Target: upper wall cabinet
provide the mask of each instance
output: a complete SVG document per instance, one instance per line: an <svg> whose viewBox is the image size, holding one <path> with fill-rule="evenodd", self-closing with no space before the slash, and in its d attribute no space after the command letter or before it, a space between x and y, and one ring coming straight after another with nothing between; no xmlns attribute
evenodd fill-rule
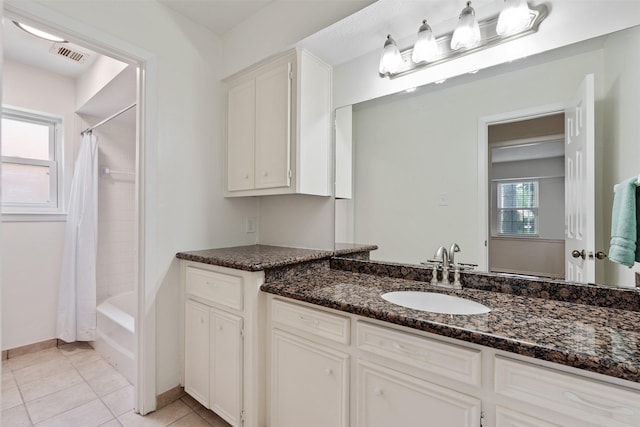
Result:
<svg viewBox="0 0 640 427"><path fill-rule="evenodd" d="M225 197L287 194L297 193L324 196L331 196L331 68L307 52L297 49L257 65L226 80L226 179Z"/></svg>

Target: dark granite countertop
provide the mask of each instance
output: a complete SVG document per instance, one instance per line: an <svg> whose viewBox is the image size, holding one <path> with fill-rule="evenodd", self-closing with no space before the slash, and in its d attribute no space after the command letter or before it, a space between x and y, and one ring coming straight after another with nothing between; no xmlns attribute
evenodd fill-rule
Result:
<svg viewBox="0 0 640 427"><path fill-rule="evenodd" d="M330 258L338 253L342 255L370 251L378 248L374 245L342 244L334 250L322 250L260 245L253 245L182 252L177 253L176 257L180 259L248 271L258 271L276 268L311 261Z"/></svg>
<svg viewBox="0 0 640 427"><path fill-rule="evenodd" d="M392 323L477 344L586 370L635 382L640 382L640 312L482 290L467 288L461 291L448 291L419 281L327 269L322 271L265 284L260 288L265 292ZM477 301L490 307L491 313L478 315L443 315L405 308L383 300L379 295L392 290L425 290L452 294Z"/></svg>

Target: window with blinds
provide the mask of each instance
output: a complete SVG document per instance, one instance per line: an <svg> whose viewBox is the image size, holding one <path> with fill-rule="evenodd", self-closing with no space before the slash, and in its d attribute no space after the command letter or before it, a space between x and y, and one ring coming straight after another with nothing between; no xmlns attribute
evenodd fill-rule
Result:
<svg viewBox="0 0 640 427"><path fill-rule="evenodd" d="M534 236L538 235L538 218L539 186L537 180L528 180L526 181L518 181L498 182L496 191L497 201L497 219L496 230L498 235Z"/></svg>

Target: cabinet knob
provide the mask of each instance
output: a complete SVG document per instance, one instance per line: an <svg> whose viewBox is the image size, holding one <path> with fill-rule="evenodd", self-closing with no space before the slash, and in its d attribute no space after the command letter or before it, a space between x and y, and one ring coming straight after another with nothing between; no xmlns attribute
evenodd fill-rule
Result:
<svg viewBox="0 0 640 427"><path fill-rule="evenodd" d="M222 325L218 325L217 328L220 332L221 331L223 330L223 326Z"/></svg>
<svg viewBox="0 0 640 427"><path fill-rule="evenodd" d="M378 396L382 396L383 394L383 390L379 387L374 387L373 390L374 395Z"/></svg>
<svg viewBox="0 0 640 427"><path fill-rule="evenodd" d="M248 179L249 178L249 174L245 174L244 177L244 179Z"/></svg>
<svg viewBox="0 0 640 427"><path fill-rule="evenodd" d="M324 372L326 376L328 376L332 375L333 372L331 368L325 368Z"/></svg>
<svg viewBox="0 0 640 427"><path fill-rule="evenodd" d="M264 177L267 177L268 176L268 172L266 170L263 174Z"/></svg>

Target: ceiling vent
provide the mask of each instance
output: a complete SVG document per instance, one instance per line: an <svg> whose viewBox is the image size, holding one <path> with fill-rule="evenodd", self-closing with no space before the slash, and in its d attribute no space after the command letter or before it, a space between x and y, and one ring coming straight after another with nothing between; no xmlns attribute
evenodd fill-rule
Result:
<svg viewBox="0 0 640 427"><path fill-rule="evenodd" d="M91 55L82 51L69 43L56 43L51 47L50 52L58 56L61 56L78 63L84 63L86 59Z"/></svg>

